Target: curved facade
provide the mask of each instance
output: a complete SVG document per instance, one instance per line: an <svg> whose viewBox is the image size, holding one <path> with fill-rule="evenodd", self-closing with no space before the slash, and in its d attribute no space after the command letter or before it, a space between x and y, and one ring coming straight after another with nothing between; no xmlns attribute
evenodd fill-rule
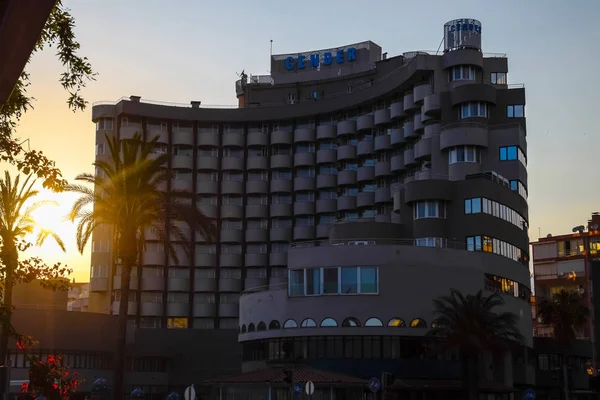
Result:
<svg viewBox="0 0 600 400"><path fill-rule="evenodd" d="M106 134L126 139L138 131L146 138L159 137L156 152L172 154L167 166L173 177L163 190L174 191L218 221L217 243L207 243L195 232L188 232L186 242L193 245L191 254L185 254L183 241L178 264L166 256L163 244L149 236L145 255L131 285L136 295L129 308L140 326L237 329L250 323L238 308L241 291L269 285L285 285L289 269L297 267L289 256L290 242L311 246L329 238L332 224L341 221L367 220L394 224L394 236L412 245L397 249L415 259L440 252L473 266L484 257L508 265L499 276L528 285L527 189L525 103L525 89L507 86L507 59L502 55L485 56L477 46L459 46L438 55L416 52L388 58L375 43L365 42L334 50L329 65L325 54L273 55L271 77L244 77L236 83L239 109L204 108L195 100L188 107L147 103L135 96L111 104L95 104L92 112L96 128L97 158L107 157ZM110 232L95 232L92 254L92 311L114 311L119 300L118 285L118 271L110 265ZM413 318L420 318L429 326L428 303L421 309L396 315L409 324ZM351 315L363 324L372 316L386 324L393 314L372 314ZM475 271L469 287L483 286L483 275L491 271ZM271 319L284 325L283 314ZM319 324L325 316L313 315ZM364 301L375 301L381 297L367 297ZM345 316L335 315L339 325ZM317 259L323 249L314 249ZM301 315L293 316L299 325Z"/></svg>

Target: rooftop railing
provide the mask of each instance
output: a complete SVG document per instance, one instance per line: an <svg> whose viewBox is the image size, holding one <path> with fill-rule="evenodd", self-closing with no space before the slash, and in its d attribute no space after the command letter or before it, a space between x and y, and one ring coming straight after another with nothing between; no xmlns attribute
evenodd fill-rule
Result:
<svg viewBox="0 0 600 400"><path fill-rule="evenodd" d="M292 242L290 248L306 248L321 247L344 246L366 246L387 245L422 247L458 249L461 250L466 250L466 242L448 241L442 238L408 239L384 238L362 238L358 239L329 239L309 241L300 241Z"/></svg>

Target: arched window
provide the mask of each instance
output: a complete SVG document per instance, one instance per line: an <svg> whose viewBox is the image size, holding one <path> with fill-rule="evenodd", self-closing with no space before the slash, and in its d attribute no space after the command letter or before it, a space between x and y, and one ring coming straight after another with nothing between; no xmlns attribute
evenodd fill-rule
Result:
<svg viewBox="0 0 600 400"><path fill-rule="evenodd" d="M265 323L266 322L259 322L257 326L257 331L264 331L268 328L267 327Z"/></svg>
<svg viewBox="0 0 600 400"><path fill-rule="evenodd" d="M431 326L431 327L435 329L444 327L444 321L442 321L440 320L436 319L432 321Z"/></svg>
<svg viewBox="0 0 600 400"><path fill-rule="evenodd" d="M404 321L400 318L391 318L388 323L388 327L404 327L406 326Z"/></svg>
<svg viewBox="0 0 600 400"><path fill-rule="evenodd" d="M251 322L248 326L248 332L254 332L255 330L255 325L252 323Z"/></svg>
<svg viewBox="0 0 600 400"><path fill-rule="evenodd" d="M349 317L345 319L342 324L342 327L360 327L361 325L359 320L353 317Z"/></svg>
<svg viewBox="0 0 600 400"><path fill-rule="evenodd" d="M276 320L274 320L270 322L268 329L270 330L274 330L279 329L281 328L280 323Z"/></svg>
<svg viewBox="0 0 600 400"><path fill-rule="evenodd" d="M326 318L322 320L320 326L323 327L337 327L338 325L337 321L335 319L331 318Z"/></svg>
<svg viewBox="0 0 600 400"><path fill-rule="evenodd" d="M383 325L382 321L380 319L373 317L367 320L364 325L366 327L382 327Z"/></svg>
<svg viewBox="0 0 600 400"><path fill-rule="evenodd" d="M244 323L241 327L241 333L246 333L246 326Z"/></svg>
<svg viewBox="0 0 600 400"><path fill-rule="evenodd" d="M314 320L310 318L307 318L302 321L301 326L302 328L311 327L315 327L317 326L315 321Z"/></svg>
<svg viewBox="0 0 600 400"><path fill-rule="evenodd" d="M424 320L423 320L419 318L414 318L410 323L410 327L413 328L427 328L427 325Z"/></svg>
<svg viewBox="0 0 600 400"><path fill-rule="evenodd" d="M292 319L287 319L289 320L286 320L283 327L285 328L283 329L290 328L296 328L298 327L296 322Z"/></svg>

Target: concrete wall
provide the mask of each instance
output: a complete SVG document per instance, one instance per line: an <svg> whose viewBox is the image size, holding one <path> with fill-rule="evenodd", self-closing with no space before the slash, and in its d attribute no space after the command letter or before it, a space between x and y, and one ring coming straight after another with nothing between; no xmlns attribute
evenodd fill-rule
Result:
<svg viewBox="0 0 600 400"><path fill-rule="evenodd" d="M438 248L427 248L404 246L341 246L292 249L288 255L288 269L334 266L379 266L379 295L341 295L302 297L288 297L286 288L242 295L240 302L240 325L257 324L262 321L268 325L273 320L279 321L282 327L286 319L294 319L299 326L304 318L313 318L318 325L326 316L336 319L340 327L286 329L244 333L240 335L240 341L271 337L305 335L375 335L398 334L398 328L387 328L387 322L394 317L402 318L408 326L412 318L422 318L430 326L434 318L432 298L449 294L449 289L453 288L465 293L474 293L484 288L484 274L489 273L519 282L529 287L529 271L521 264L493 254ZM526 340L526 345L531 346L532 321L530 304L522 299L507 295L502 295L506 303L503 309L514 313L520 317L519 327ZM363 325L369 317L378 317L385 327L374 327L344 328L340 326L346 317L357 317ZM422 335L429 329L402 328L402 335Z"/></svg>

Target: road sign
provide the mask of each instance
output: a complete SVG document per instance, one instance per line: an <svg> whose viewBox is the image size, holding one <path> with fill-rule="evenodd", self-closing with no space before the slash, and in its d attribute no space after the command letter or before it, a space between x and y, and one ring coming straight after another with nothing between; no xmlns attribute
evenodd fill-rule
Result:
<svg viewBox="0 0 600 400"><path fill-rule="evenodd" d="M302 384L298 382L294 383L294 393L296 394L300 394L302 391Z"/></svg>
<svg viewBox="0 0 600 400"><path fill-rule="evenodd" d="M535 400L536 398L536 392L532 389L526 389L523 394L523 399L526 400Z"/></svg>
<svg viewBox="0 0 600 400"><path fill-rule="evenodd" d="M368 385L370 390L374 393L378 392L381 388L381 382L378 378L374 377L372 377L369 381Z"/></svg>
<svg viewBox="0 0 600 400"><path fill-rule="evenodd" d="M184 396L185 400L195 400L196 398L196 392L194 388L194 387L193 383L192 385L186 388L184 392Z"/></svg>
<svg viewBox="0 0 600 400"><path fill-rule="evenodd" d="M315 388L314 383L311 381L307 381L305 385L305 391L307 395L313 395Z"/></svg>

